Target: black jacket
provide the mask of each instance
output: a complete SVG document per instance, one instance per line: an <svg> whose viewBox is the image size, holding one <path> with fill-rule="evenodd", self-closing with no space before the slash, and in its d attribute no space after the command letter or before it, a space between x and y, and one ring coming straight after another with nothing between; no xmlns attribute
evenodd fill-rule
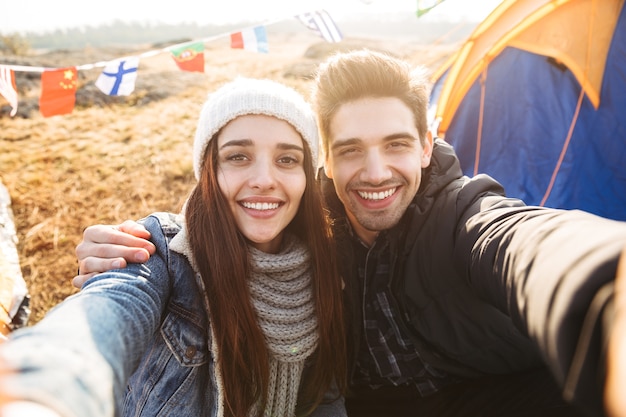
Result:
<svg viewBox="0 0 626 417"><path fill-rule="evenodd" d="M626 224L601 218L587 213L525 206L521 200L506 198L500 184L486 175L479 175L471 179L464 177L453 149L443 141L436 139L430 167L424 171L420 188L400 223L387 233L391 250L390 278L402 325L408 330L423 359L433 366L454 375L466 377L517 372L546 364L567 392L594 391L593 399L575 398L586 403L600 401L598 379L602 379L601 337L585 337L584 361L573 361L584 318L590 310L592 300L604 286L613 284L619 254L626 245ZM351 362L353 367L361 335L361 303L352 251L350 232L344 210L337 197L331 180L322 176L324 196L334 222L346 288ZM601 323L597 316L593 324Z"/></svg>

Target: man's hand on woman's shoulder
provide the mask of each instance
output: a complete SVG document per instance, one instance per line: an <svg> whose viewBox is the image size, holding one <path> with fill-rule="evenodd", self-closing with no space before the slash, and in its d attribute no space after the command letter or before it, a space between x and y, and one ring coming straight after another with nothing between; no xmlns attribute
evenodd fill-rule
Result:
<svg viewBox="0 0 626 417"><path fill-rule="evenodd" d="M73 279L71 284L80 289L84 283L95 274L113 269L124 268L129 263L145 263L155 251L155 247L149 240L150 234L142 225L130 220L118 225L93 225L86 228L83 234L83 240L75 247L79 265L78 274Z"/></svg>

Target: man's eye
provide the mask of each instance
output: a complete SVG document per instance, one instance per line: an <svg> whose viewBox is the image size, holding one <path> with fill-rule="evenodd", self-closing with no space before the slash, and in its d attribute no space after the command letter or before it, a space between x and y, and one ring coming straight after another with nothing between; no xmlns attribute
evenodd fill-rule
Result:
<svg viewBox="0 0 626 417"><path fill-rule="evenodd" d="M393 148L405 147L409 145L405 142L391 142L389 146Z"/></svg>
<svg viewBox="0 0 626 417"><path fill-rule="evenodd" d="M415 138L408 138L400 139L393 141L389 143L389 146L394 149L414 149L420 144L419 140L414 139Z"/></svg>
<svg viewBox="0 0 626 417"><path fill-rule="evenodd" d="M338 153L339 155L346 156L355 154L358 150L357 148L342 148Z"/></svg>

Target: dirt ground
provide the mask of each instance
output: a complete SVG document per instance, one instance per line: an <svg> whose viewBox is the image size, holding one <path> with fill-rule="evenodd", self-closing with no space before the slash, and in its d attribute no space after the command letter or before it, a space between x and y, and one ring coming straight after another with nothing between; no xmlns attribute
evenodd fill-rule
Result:
<svg viewBox="0 0 626 417"><path fill-rule="evenodd" d="M200 108L208 92L236 76L271 78L294 87L308 97L314 72L318 63L335 50L368 48L388 51L416 65L421 64L434 69L446 59L456 45L424 46L407 42L378 41L359 39L345 40L338 44L328 44L313 36L271 38L269 55L230 49L226 43L210 44L205 51L205 73L181 72L166 53L141 60L135 92L127 98L122 99L105 96L92 85L102 69L80 71L76 107L71 114L45 118L38 112L39 74L17 73L20 112L15 118L8 117L8 104L0 96L0 180L9 190L18 238L20 265L32 298L31 325L40 320L49 308L76 291L71 284L77 268L75 249L86 226L97 223L115 224L127 219L137 219L155 211L178 211L194 183L191 158L192 141ZM84 64L126 55L128 51L88 49L78 51L60 51L24 58L0 56L0 63L20 63L24 65L58 67Z"/></svg>

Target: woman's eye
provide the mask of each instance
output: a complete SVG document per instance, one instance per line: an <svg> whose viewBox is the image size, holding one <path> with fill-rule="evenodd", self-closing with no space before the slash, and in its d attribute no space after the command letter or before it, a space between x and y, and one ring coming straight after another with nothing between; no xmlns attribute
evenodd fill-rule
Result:
<svg viewBox="0 0 626 417"><path fill-rule="evenodd" d="M285 165L290 165L297 164L300 162L299 161L296 157L288 156L284 156L280 158L279 157L278 162Z"/></svg>
<svg viewBox="0 0 626 417"><path fill-rule="evenodd" d="M246 155L239 153L235 153L237 154L232 154L227 156L225 159L228 161L242 161L247 160L247 159Z"/></svg>

